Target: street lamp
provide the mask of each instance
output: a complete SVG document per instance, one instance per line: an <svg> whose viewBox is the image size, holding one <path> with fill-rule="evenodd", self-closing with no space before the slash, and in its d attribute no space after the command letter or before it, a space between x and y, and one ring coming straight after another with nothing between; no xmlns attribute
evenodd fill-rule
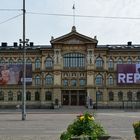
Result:
<svg viewBox="0 0 140 140"><path fill-rule="evenodd" d="M25 39L25 16L26 12L25 5L25 0L23 0L23 10L22 8L23 14L23 40L21 39L19 40L22 45L23 43L23 76L22 81L23 85L22 100L22 120L26 120L26 79L25 81L26 77L26 47L28 43L29 39Z"/></svg>

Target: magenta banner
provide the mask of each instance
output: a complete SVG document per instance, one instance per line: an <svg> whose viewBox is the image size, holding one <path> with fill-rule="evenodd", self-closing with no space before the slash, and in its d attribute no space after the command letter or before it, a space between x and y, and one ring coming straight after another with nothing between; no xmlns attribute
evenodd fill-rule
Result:
<svg viewBox="0 0 140 140"><path fill-rule="evenodd" d="M22 85L23 83L23 65L21 64L0 64L0 85ZM32 64L26 64L26 75L25 80L27 85L33 84L32 83Z"/></svg>
<svg viewBox="0 0 140 140"><path fill-rule="evenodd" d="M140 84L140 64L118 64L117 67L117 73L118 77L117 75L118 78L117 83L120 84Z"/></svg>

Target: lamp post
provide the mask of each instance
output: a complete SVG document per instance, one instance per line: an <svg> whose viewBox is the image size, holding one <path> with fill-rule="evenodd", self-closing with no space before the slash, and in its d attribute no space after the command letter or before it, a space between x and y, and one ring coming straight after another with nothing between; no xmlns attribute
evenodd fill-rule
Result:
<svg viewBox="0 0 140 140"><path fill-rule="evenodd" d="M21 39L19 40L22 45L23 43L23 68L22 83L23 87L22 98L22 120L26 120L26 47L28 44L29 39L24 40L26 39L21 40L23 39Z"/></svg>
<svg viewBox="0 0 140 140"><path fill-rule="evenodd" d="M23 10L22 8L23 12L23 40L21 39L19 40L22 45L23 43L23 75L22 82L23 86L22 99L22 120L26 120L26 79L25 81L26 77L26 46L28 43L29 39L25 39L25 16L26 12L25 7L25 0L23 0Z"/></svg>
<svg viewBox="0 0 140 140"><path fill-rule="evenodd" d="M136 105L136 92L133 93L132 104L132 108L135 109Z"/></svg>
<svg viewBox="0 0 140 140"><path fill-rule="evenodd" d="M98 92L98 87L96 87L96 109L98 109L98 96L99 92L98 94L99 90Z"/></svg>

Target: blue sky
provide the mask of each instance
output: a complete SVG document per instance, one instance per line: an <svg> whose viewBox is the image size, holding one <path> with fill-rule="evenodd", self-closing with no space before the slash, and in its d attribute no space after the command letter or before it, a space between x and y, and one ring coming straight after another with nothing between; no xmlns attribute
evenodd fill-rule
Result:
<svg viewBox="0 0 140 140"><path fill-rule="evenodd" d="M72 6L75 1L75 9L76 7L75 13L78 15L104 16L111 17L109 16L118 17L140 17L140 9L139 11L140 4L140 0L74 0L26 0L26 8L27 12L34 12L54 14L66 14L70 15L73 14ZM118 19L92 18L84 18L76 17L75 26L76 24L77 31L85 35L92 37L96 35L99 42L99 44L125 44L129 41L131 41L135 44L140 44L140 19L124 19L126 20ZM58 37L67 33L71 31L71 27L73 26L73 18L71 17L50 16L44 15L40 15L26 14L26 38L29 38L32 43L33 41L36 45L39 44L50 44L51 36ZM21 37L22 39L22 15L8 22L0 24L0 42L8 42L8 44L12 44L14 42L18 42ZM0 0L0 9L22 9L22 0ZM22 11L0 11L0 23L10 18L22 13Z"/></svg>

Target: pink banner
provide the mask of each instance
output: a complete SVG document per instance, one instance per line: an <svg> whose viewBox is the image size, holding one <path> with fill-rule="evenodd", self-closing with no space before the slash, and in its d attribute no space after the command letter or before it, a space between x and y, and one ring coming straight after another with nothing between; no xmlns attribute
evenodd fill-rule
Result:
<svg viewBox="0 0 140 140"><path fill-rule="evenodd" d="M117 73L118 77L117 82L119 84L139 84L140 82L140 64L118 64L117 67Z"/></svg>

